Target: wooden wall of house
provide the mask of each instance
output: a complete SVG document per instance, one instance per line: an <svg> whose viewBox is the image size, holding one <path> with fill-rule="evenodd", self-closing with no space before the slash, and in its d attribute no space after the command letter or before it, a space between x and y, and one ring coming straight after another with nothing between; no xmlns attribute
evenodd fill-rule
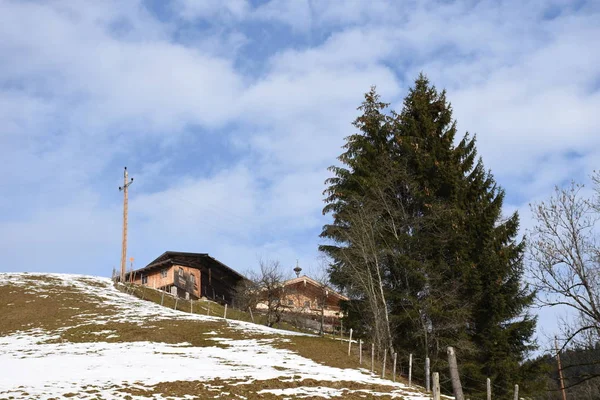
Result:
<svg viewBox="0 0 600 400"><path fill-rule="evenodd" d="M305 285L302 281L285 287L285 304L297 308L306 308L305 302L309 302L309 308L312 310L321 309L319 303L323 295L322 288L315 286L308 282ZM325 312L334 314L340 311L340 299L330 291L328 295L325 299ZM288 303L289 299L293 301L293 305Z"/></svg>
<svg viewBox="0 0 600 400"><path fill-rule="evenodd" d="M142 276L147 276L147 281L146 286L158 289L167 286L173 286L174 284L175 268L182 268L185 273L195 275L195 285L193 294L196 298L200 298L201 278L201 274L198 269L185 266L171 265L172 266L167 266L150 271L146 273L136 274L134 283L138 284L142 284ZM166 278L162 276L162 270L167 270Z"/></svg>
<svg viewBox="0 0 600 400"><path fill-rule="evenodd" d="M195 278L195 282L192 294L197 298L201 298L201 294L200 290L202 281L201 278L201 271L196 268L186 267L188 266L173 265L171 268L174 276L175 269L179 268L183 269L184 273L188 275L193 275Z"/></svg>
<svg viewBox="0 0 600 400"><path fill-rule="evenodd" d="M218 302L232 304L235 293L236 286L241 279L230 275L225 274L221 271L210 268L203 267L201 274L202 278L201 283L202 296Z"/></svg>
<svg viewBox="0 0 600 400"><path fill-rule="evenodd" d="M148 282L147 280L146 286L158 289L167 286L172 286L173 282L174 275L172 267L166 266L162 268L149 271L146 273L141 273L136 274L134 283L141 284L142 279L142 275L148 277ZM163 278L162 273L163 269L167 269L167 276Z"/></svg>

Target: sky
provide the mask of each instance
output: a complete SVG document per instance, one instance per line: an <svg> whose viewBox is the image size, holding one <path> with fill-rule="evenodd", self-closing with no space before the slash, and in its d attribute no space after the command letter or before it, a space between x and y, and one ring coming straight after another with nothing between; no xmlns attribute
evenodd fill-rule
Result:
<svg viewBox="0 0 600 400"><path fill-rule="evenodd" d="M167 250L207 253L242 273L256 268L259 258L277 260L290 272L297 262L308 272L319 268L318 235L330 218L322 215L324 182L348 135L355 133L352 123L365 93L374 84L384 101L400 112L403 97L421 71L440 89L446 88L460 132L476 133L478 153L506 192L505 214L519 210L523 235L533 224L528 204L549 197L555 185L564 185L572 179L586 183L600 156L600 44L600 1L423 1L349 0L342 6L333 1L161 0L133 1L0 1L0 191L0 247L4 258L0 271L51 271L109 276L120 261L121 250L123 166L127 166L134 183L130 186L128 256L134 258L134 268L143 266ZM552 330L553 317L544 316L541 324Z"/></svg>

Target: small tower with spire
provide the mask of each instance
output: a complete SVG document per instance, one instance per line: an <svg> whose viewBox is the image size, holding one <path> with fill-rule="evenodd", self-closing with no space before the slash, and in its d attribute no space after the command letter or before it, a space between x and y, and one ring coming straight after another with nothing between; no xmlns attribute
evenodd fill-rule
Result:
<svg viewBox="0 0 600 400"><path fill-rule="evenodd" d="M298 259L297 262L295 269L294 267L294 272L296 273L297 277L299 277L302 270L302 268L300 268L298 264Z"/></svg>

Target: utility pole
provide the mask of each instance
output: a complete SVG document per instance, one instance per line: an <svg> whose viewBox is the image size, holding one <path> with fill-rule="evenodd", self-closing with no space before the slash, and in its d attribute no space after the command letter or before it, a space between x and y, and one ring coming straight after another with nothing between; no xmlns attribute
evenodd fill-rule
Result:
<svg viewBox="0 0 600 400"><path fill-rule="evenodd" d="M124 169L124 183L122 187L119 187L119 190L124 192L123 227L122 245L121 266L121 270L120 281L124 283L125 282L126 268L127 238L127 229L128 207L128 187L134 182L132 177L129 181L128 178L127 166Z"/></svg>
<svg viewBox="0 0 600 400"><path fill-rule="evenodd" d="M560 383L560 386L562 393L563 400L567 400L566 395L561 365L559 347L558 349L558 344L556 336L555 337L555 344L557 360Z"/></svg>

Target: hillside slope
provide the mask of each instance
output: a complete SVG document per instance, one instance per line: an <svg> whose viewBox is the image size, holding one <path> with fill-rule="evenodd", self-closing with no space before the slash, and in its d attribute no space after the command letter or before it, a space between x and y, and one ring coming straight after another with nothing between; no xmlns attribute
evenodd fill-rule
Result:
<svg viewBox="0 0 600 400"><path fill-rule="evenodd" d="M176 311L134 297L116 290L109 279L88 276L52 274L1 273L0 279L0 398L25 398L46 399L71 397L84 399L211 398L236 399L332 398L395 398L417 400L430 398L418 390L408 388L403 384L377 378L364 369L339 367L347 362L348 367L357 367L358 361L346 355L346 345L338 341L269 328L251 323ZM323 364L322 352L332 353L330 365Z"/></svg>

